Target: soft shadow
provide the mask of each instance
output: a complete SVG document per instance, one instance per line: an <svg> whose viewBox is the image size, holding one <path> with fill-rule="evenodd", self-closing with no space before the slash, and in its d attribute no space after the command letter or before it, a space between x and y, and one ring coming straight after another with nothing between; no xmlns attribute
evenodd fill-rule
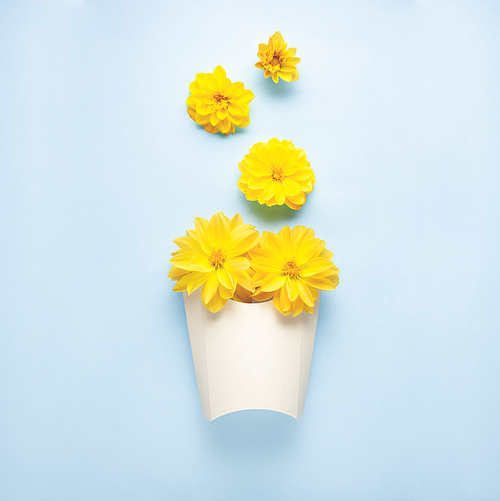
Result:
<svg viewBox="0 0 500 501"><path fill-rule="evenodd" d="M336 336L338 324L338 308L335 296L335 290L321 293L320 306L320 312L318 316L318 320L315 339L315 349L321 350L324 344L331 342L332 336Z"/></svg>
<svg viewBox="0 0 500 501"><path fill-rule="evenodd" d="M294 82L286 82L280 79L278 83L274 83L270 76L268 79L264 78L264 81L261 85L265 92L272 95L274 97L286 97L294 95L296 92L296 86L294 86Z"/></svg>
<svg viewBox="0 0 500 501"><path fill-rule="evenodd" d="M258 217L267 222L284 221L293 221L298 215L298 211L289 208L288 206L284 205L281 206L277 205L269 207L268 206L259 204L257 201L251 201L249 203L250 211Z"/></svg>
<svg viewBox="0 0 500 501"><path fill-rule="evenodd" d="M234 134L247 134L247 127L237 127L236 125Z"/></svg>
<svg viewBox="0 0 500 501"><path fill-rule="evenodd" d="M220 131L213 135L217 137L226 139L226 138L234 135L245 134L247 133L246 128L241 128L236 126L235 128L235 132L231 133L226 136L226 135L220 132Z"/></svg>
<svg viewBox="0 0 500 501"><path fill-rule="evenodd" d="M206 438L208 449L235 460L250 456L277 457L295 448L299 433L300 425L295 418L279 412L264 410L245 410L224 415L210 422L206 421L206 430L203 434Z"/></svg>
<svg viewBox="0 0 500 501"><path fill-rule="evenodd" d="M234 134L245 134L246 132L246 128L235 127L235 132L233 133L228 134L227 136L219 131L215 134L210 134L213 136L220 138L224 138L224 139L233 135ZM195 123L196 127L206 133L207 133L204 128L204 126L199 124Z"/></svg>

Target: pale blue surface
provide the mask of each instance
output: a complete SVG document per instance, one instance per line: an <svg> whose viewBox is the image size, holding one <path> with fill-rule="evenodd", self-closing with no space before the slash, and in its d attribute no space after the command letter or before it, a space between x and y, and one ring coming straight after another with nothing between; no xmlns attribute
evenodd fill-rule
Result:
<svg viewBox="0 0 500 501"><path fill-rule="evenodd" d="M0 500L225 500L229 499L352 500L500 500L500 346L499 329L500 5L493 1L268 2L222 3L141 1L55 1L0 3ZM202 416L191 357L181 295L173 293L167 275L171 240L193 226L194 216L209 217L220 209L230 216L237 212L260 230L279 230L284 224L311 226L333 252L342 277L338 290L323 295L305 413L299 421L274 412L248 411L228 415L209 424ZM248 203L236 188L237 165L252 144L274 137L290 139L306 150L318 182L302 211L270 210ZM211 71L220 63L233 81L242 81L255 92L249 128L228 137L206 133L189 119L184 102L195 73ZM255 68L257 44L279 29L301 57L299 82L275 85Z"/></svg>

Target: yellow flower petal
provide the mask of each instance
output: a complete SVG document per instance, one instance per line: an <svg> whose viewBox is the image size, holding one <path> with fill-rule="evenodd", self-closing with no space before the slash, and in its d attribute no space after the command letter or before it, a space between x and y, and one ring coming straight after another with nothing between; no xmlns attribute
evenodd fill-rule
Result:
<svg viewBox="0 0 500 501"><path fill-rule="evenodd" d="M210 114L205 115L201 115L197 112L196 111L194 118L195 122L200 125L205 125L210 123Z"/></svg>
<svg viewBox="0 0 500 501"><path fill-rule="evenodd" d="M284 178L282 181L282 186L283 184L284 191L287 197L297 196L300 192L301 190L300 186L297 182L292 179L288 178Z"/></svg>
<svg viewBox="0 0 500 501"><path fill-rule="evenodd" d="M241 103L237 102L230 102L228 106L228 111L233 115L238 116L242 116L248 113L245 108Z"/></svg>
<svg viewBox="0 0 500 501"><path fill-rule="evenodd" d="M172 266L172 267L168 274L167 278L171 278L172 280L176 279L178 280L180 276L184 275L185 274L190 272L181 268L175 267L177 266Z"/></svg>
<svg viewBox="0 0 500 501"><path fill-rule="evenodd" d="M257 301L266 301L270 299L275 295L275 291L268 292L264 292L260 289L251 295Z"/></svg>
<svg viewBox="0 0 500 501"><path fill-rule="evenodd" d="M283 239L277 235L271 232L263 232L261 239L261 246L265 249L270 252L270 257L273 256L274 258L284 262L287 260L286 245Z"/></svg>
<svg viewBox="0 0 500 501"><path fill-rule="evenodd" d="M293 317L295 317L301 313L304 309L304 304L301 298L297 298L296 302L294 306L293 313Z"/></svg>
<svg viewBox="0 0 500 501"><path fill-rule="evenodd" d="M174 291L178 292L185 291L189 282L190 278L190 274L188 273L180 278L177 282L173 289Z"/></svg>
<svg viewBox="0 0 500 501"><path fill-rule="evenodd" d="M318 257L323 247L320 247L320 243L325 244L318 239L307 239L305 238L302 242L297 248L295 254L296 255L298 264L302 267L303 264L309 261L315 257Z"/></svg>
<svg viewBox="0 0 500 501"><path fill-rule="evenodd" d="M280 289L286 283L287 279L286 275L282 274L283 275L269 275L268 279L262 283L262 290L265 292L274 291Z"/></svg>
<svg viewBox="0 0 500 501"><path fill-rule="evenodd" d="M270 179L266 177L255 177L251 176L245 188L252 190L256 190L261 191L267 187L270 183ZM242 189L242 191L246 192L248 190ZM278 183L273 183L276 184Z"/></svg>
<svg viewBox="0 0 500 501"><path fill-rule="evenodd" d="M280 290L279 300L281 305L282 311L288 311L291 307L291 302L289 297L287 291L286 287L282 287Z"/></svg>
<svg viewBox="0 0 500 501"><path fill-rule="evenodd" d="M323 278L318 278L314 276L309 277L302 277L302 280L310 286L320 290L331 290L335 289L338 284L338 276L336 276L336 280L331 280Z"/></svg>
<svg viewBox="0 0 500 501"><path fill-rule="evenodd" d="M215 270L210 273L206 282L203 287L202 292L202 299L204 304L207 305L213 297L218 290L219 282L217 277L217 273Z"/></svg>
<svg viewBox="0 0 500 501"><path fill-rule="evenodd" d="M231 127L232 125L228 118L226 117L225 119L220 122L220 131L226 135L230 133Z"/></svg>
<svg viewBox="0 0 500 501"><path fill-rule="evenodd" d="M208 222L205 218L196 217L195 220L196 235L199 242L204 252L208 254L212 250L212 246L208 237Z"/></svg>
<svg viewBox="0 0 500 501"><path fill-rule="evenodd" d="M217 111L213 111L210 117L210 123L212 126L216 126L219 122L219 119L217 115Z"/></svg>
<svg viewBox="0 0 500 501"><path fill-rule="evenodd" d="M259 177L261 176L272 177L274 171L271 165L267 165L263 163L259 162L253 162L247 168L248 172L251 177Z"/></svg>
<svg viewBox="0 0 500 501"><path fill-rule="evenodd" d="M290 73L283 71L282 72L281 70L277 72L277 76L283 80L287 82L291 82L292 76Z"/></svg>
<svg viewBox="0 0 500 501"><path fill-rule="evenodd" d="M191 259L191 260L189 264L192 270L200 272L210 272L214 269L214 265L210 263L210 262L206 256L196 255Z"/></svg>
<svg viewBox="0 0 500 501"><path fill-rule="evenodd" d="M275 259L271 258L261 257L257 257L252 260L251 265L255 270L260 270L266 272L273 273L277 274L282 272L283 268L282 264Z"/></svg>
<svg viewBox="0 0 500 501"><path fill-rule="evenodd" d="M238 99L239 104L240 103L247 104L253 100L254 96L253 92L247 89L245 89L241 94Z"/></svg>
<svg viewBox="0 0 500 501"><path fill-rule="evenodd" d="M218 81L220 82L224 79L226 78L226 73L223 67L222 66L218 66L214 69L213 74L214 78Z"/></svg>
<svg viewBox="0 0 500 501"><path fill-rule="evenodd" d="M209 240L212 248L225 248L227 245L230 231L228 222L221 212L213 215L208 224L207 229L208 240Z"/></svg>
<svg viewBox="0 0 500 501"><path fill-rule="evenodd" d="M241 272L239 272L236 277L237 279L238 286L240 286L249 291L252 292L254 291L254 288L251 282L249 274L245 271Z"/></svg>
<svg viewBox="0 0 500 501"><path fill-rule="evenodd" d="M223 299L230 299L233 297L234 293L233 289L228 289L221 284L219 284L219 287L218 292Z"/></svg>
<svg viewBox="0 0 500 501"><path fill-rule="evenodd" d="M228 272L224 267L219 267L217 270L217 278L220 283L221 284L226 288L232 291L234 290L235 286L235 285L231 276Z"/></svg>
<svg viewBox="0 0 500 501"><path fill-rule="evenodd" d="M305 277L310 277L318 273L320 273L330 268L332 265L331 261L325 258L316 258L312 259L305 264L300 267L300 276Z"/></svg>
<svg viewBox="0 0 500 501"><path fill-rule="evenodd" d="M228 111L225 107L224 109L221 109L217 110L217 116L220 120L224 120L227 116L228 115Z"/></svg>
<svg viewBox="0 0 500 501"><path fill-rule="evenodd" d="M252 292L238 285L235 290L234 293L233 298L234 300L239 302L250 303L252 302L252 298L251 296Z"/></svg>
<svg viewBox="0 0 500 501"><path fill-rule="evenodd" d="M259 241L259 237L258 232L252 232L248 232L241 235L236 239L228 244L228 250L231 252L235 252L239 254L244 254L257 245Z"/></svg>
<svg viewBox="0 0 500 501"><path fill-rule="evenodd" d="M192 252L203 252L201 246L197 240L191 237L187 236L185 237L181 237L173 240L174 243L179 246L181 250L184 250Z"/></svg>
<svg viewBox="0 0 500 501"><path fill-rule="evenodd" d="M225 305L227 301L227 299L222 298L219 293L216 293L211 300L207 303L205 305L210 312L216 313L222 309Z"/></svg>
<svg viewBox="0 0 500 501"><path fill-rule="evenodd" d="M310 291L308 285L299 278L299 279L296 280L296 283L298 290L300 296L306 305L310 306L314 306L314 300Z"/></svg>
<svg viewBox="0 0 500 501"><path fill-rule="evenodd" d="M236 97L240 96L244 90L244 84L240 82L237 82L233 83L229 90L229 92L233 94Z"/></svg>
<svg viewBox="0 0 500 501"><path fill-rule="evenodd" d="M190 279L189 281L186 289L189 295L195 290L197 289L206 282L208 278L208 274L204 273L191 273L190 275Z"/></svg>
<svg viewBox="0 0 500 501"><path fill-rule="evenodd" d="M250 119L249 115L246 115L242 117L242 120L239 126L241 128L247 127L250 123Z"/></svg>
<svg viewBox="0 0 500 501"><path fill-rule="evenodd" d="M264 204L276 195L277 185L279 183L273 182L269 182L266 186L259 194L259 203Z"/></svg>
<svg viewBox="0 0 500 501"><path fill-rule="evenodd" d="M170 259L170 263L176 267L182 269L190 271L193 271L193 268L192 268L190 263L194 256L194 253L190 252L184 252L183 254L177 255Z"/></svg>
<svg viewBox="0 0 500 501"><path fill-rule="evenodd" d="M282 183L276 183L278 182L274 183L276 187L275 194L275 198L276 204L280 205L284 204L286 200L286 196L284 188Z"/></svg>
<svg viewBox="0 0 500 501"><path fill-rule="evenodd" d="M273 302L275 306L282 314L286 314L282 306L282 304L280 300L280 293L278 292L274 294L273 298Z"/></svg>
<svg viewBox="0 0 500 501"><path fill-rule="evenodd" d="M238 227L239 226L244 224L241 215L238 213L231 219L230 224L230 229L231 231ZM252 229L254 228L253 226Z"/></svg>
<svg viewBox="0 0 500 501"><path fill-rule="evenodd" d="M250 263L247 259L242 257L238 257L231 260L226 263L225 263L224 267L229 271L242 271L246 270L250 267Z"/></svg>

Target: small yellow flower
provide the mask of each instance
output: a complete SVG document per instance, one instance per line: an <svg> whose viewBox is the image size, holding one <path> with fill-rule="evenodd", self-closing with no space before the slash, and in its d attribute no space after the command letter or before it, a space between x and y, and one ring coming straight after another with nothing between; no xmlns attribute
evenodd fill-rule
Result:
<svg viewBox="0 0 500 501"><path fill-rule="evenodd" d="M253 296L256 300L261 301L273 298L274 304L280 312L286 315L292 313L294 317L303 311L314 313L314 304L318 296L318 290L334 290L339 282L338 269L331 260L333 254L328 250L324 248L325 242L315 237L313 230L301 226L297 226L291 230L287 225L277 234L269 232L263 232L259 246L250 251L252 267L255 271L252 281L253 286L257 288Z"/></svg>
<svg viewBox="0 0 500 501"><path fill-rule="evenodd" d="M300 61L300 58L296 57L296 48L291 48L287 49L287 45L279 31L278 31L269 38L268 44L259 44L259 49L258 54L260 61L255 64L256 67L265 71L264 75L266 79L271 76L273 81L277 84L280 78L288 82L299 80L299 73L296 66Z"/></svg>
<svg viewBox="0 0 500 501"><path fill-rule="evenodd" d="M250 263L246 256L249 251L259 243L259 232L254 230L255 227L244 223L240 215L236 214L231 221L221 212L216 214L208 221L202 218L195 218L195 230L187 230L187 236L172 240L181 248L172 253L171 265L173 265L168 276L173 280L178 280L173 291L186 291L190 294L202 285L202 301L210 311L217 312L225 305L228 299L233 298L239 301L250 302L250 294L254 291L249 273Z"/></svg>
<svg viewBox="0 0 500 501"><path fill-rule="evenodd" d="M269 206L286 204L291 209L299 210L306 201L306 194L312 192L315 181L315 176L304 150L295 147L291 141L283 140L283 141L273 138L266 143L260 142L255 144L239 165L241 176L238 182L239 189L245 193L247 199L251 201L257 200L260 204Z"/></svg>
<svg viewBox="0 0 500 501"><path fill-rule="evenodd" d="M254 97L252 91L244 88L244 84L240 82L233 83L226 76L226 71L219 65L212 73L199 73L189 87L191 94L186 101L189 116L198 124L203 125L206 131L214 134L220 131L226 135L235 132L235 127L246 127L250 122L249 114L250 110L248 104Z"/></svg>

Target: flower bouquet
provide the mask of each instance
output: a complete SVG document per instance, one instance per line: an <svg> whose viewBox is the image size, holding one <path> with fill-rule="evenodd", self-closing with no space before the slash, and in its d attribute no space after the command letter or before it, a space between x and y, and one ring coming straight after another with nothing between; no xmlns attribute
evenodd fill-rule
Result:
<svg viewBox="0 0 500 501"><path fill-rule="evenodd" d="M303 413L313 349L321 291L335 289L338 283L338 270L331 260L333 255L325 246L325 242L315 237L313 230L300 225L293 228L286 226L277 233L256 231L254 226L244 223L239 213L230 219L221 212L209 219L195 218L195 228L186 231L186 235L173 241L180 248L172 253L169 277L176 282L174 291L183 292L190 341L203 414L210 421L224 414L245 409L266 409L278 411L299 418ZM306 202L306 196L313 191L316 180L304 150L296 147L290 140L272 139L254 144L239 164L240 176L238 186L248 200L265 206L284 205L297 212ZM255 95L240 82L231 82L222 66L217 66L212 73L197 73L189 88L190 94L186 101L188 115L208 133L229 135L250 124L250 103ZM286 85L299 79L297 50L287 45L278 30L269 39L268 44L259 44L257 68L264 71L264 76L277 84L282 80Z"/></svg>
<svg viewBox="0 0 500 501"><path fill-rule="evenodd" d="M172 253L170 277L177 282L173 290L183 292L191 346L203 414L210 421L224 414L245 409L266 409L278 411L299 418L303 411L313 350L320 295L320 291L332 290L338 285L338 270L331 260L333 254L325 248L325 242L315 237L313 230L300 226L291 229L286 225L279 233L263 232L261 236L252 225L245 224L239 214L230 219L222 213L217 213L208 221L202 218L195 218L195 229L187 230L186 236L174 240L179 249Z"/></svg>

